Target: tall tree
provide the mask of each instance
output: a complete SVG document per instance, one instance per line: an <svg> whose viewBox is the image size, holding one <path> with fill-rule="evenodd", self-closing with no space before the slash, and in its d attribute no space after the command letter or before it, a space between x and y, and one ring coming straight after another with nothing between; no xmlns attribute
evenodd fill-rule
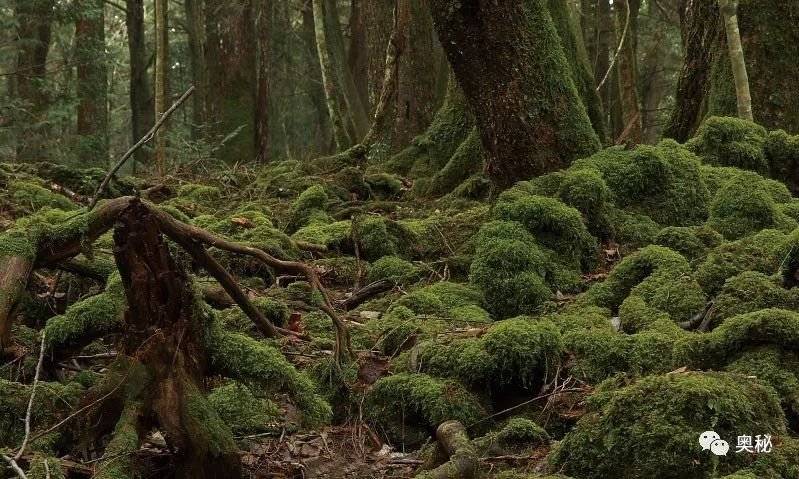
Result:
<svg viewBox="0 0 799 479"><path fill-rule="evenodd" d="M105 5L103 0L80 0L76 2L75 55L77 66L77 94L78 98L77 123L77 132L80 138L78 152L80 161L91 164L104 165L108 160L109 147L108 128L108 86L105 37Z"/></svg>
<svg viewBox="0 0 799 479"><path fill-rule="evenodd" d="M44 159L46 154L43 139L47 123L47 108L49 101L45 83L47 58L51 41L51 31L55 0L16 0L14 6L17 28L17 57L15 77L15 90L18 97L23 103L25 115L17 120L21 125L16 151L17 161L26 162Z"/></svg>
<svg viewBox="0 0 799 479"><path fill-rule="evenodd" d="M196 89L193 99L192 117L193 135L195 139L200 138L208 120L206 106L209 93L208 86L208 74L205 56L205 0L185 0L184 5L186 16L186 24L189 47L189 59L191 67L193 83Z"/></svg>
<svg viewBox="0 0 799 479"><path fill-rule="evenodd" d="M208 116L213 126L213 132L221 144L217 150L217 156L226 161L241 161L248 162L256 159L255 115L257 75L257 48L253 4L253 0L239 0L227 2L207 2L205 15L206 19L206 35L205 52L209 78Z"/></svg>
<svg viewBox="0 0 799 479"><path fill-rule="evenodd" d="M126 25L130 63L129 93L130 99L132 144L136 143L152 126L154 122L154 115L153 96L147 71L148 65L148 58L145 37L144 14L144 0L126 0ZM145 148L139 148L135 153L134 169L137 164L146 165L150 164L150 152Z"/></svg>
<svg viewBox="0 0 799 479"><path fill-rule="evenodd" d="M330 130L330 120L325 101L325 95L322 85L321 71L316 43L312 0L302 0L301 13L300 35L304 49L303 64L302 88L310 102L313 112L313 125L317 151L319 153L329 152L332 141Z"/></svg>
<svg viewBox="0 0 799 479"><path fill-rule="evenodd" d="M257 79L257 87L255 107L255 139L256 156L259 162L266 162L270 157L270 111L272 68L272 48L273 26L275 24L276 2L261 0L256 0L255 9L255 16Z"/></svg>
<svg viewBox="0 0 799 479"><path fill-rule="evenodd" d="M168 0L155 0L155 35L156 39L155 74L155 91L154 108L156 120L167 110L168 92L169 49L168 32ZM155 163L157 175L161 178L165 173L166 151L166 128L162 127L156 134L155 141Z"/></svg>
<svg viewBox="0 0 799 479"><path fill-rule="evenodd" d="M676 103L662 136L685 142L696 129L703 116L703 106L711 86L710 79L710 72L716 60L724 32L718 9L718 5L715 1L703 0L681 0L679 10L684 59L679 75L675 97Z"/></svg>
<svg viewBox="0 0 799 479"><path fill-rule="evenodd" d="M457 79L474 114L486 154L486 171L496 188L503 189L518 181L565 167L576 158L593 153L601 146L574 84L569 66L546 4L543 0L527 0L523 2L498 2L491 0L466 0L456 3L446 0L431 0L431 9L437 30Z"/></svg>
<svg viewBox="0 0 799 479"><path fill-rule="evenodd" d="M737 9L738 5L737 0L719 0L720 12L724 21L728 51L735 87L737 103L737 112L739 117L753 122L752 101L749 84L749 80L739 28L737 14Z"/></svg>
<svg viewBox="0 0 799 479"><path fill-rule="evenodd" d="M335 0L313 0L313 9L316 41L327 104L336 143L339 149L344 149L357 143L366 135L369 125L367 111L357 90L352 74L347 66L343 36Z"/></svg>
<svg viewBox="0 0 799 479"><path fill-rule="evenodd" d="M638 18L640 6L640 0L616 0L614 4L617 26L617 31L620 35L618 56L617 60L619 96L622 116L622 139L634 143L640 143L642 138L642 120L638 93L637 48Z"/></svg>

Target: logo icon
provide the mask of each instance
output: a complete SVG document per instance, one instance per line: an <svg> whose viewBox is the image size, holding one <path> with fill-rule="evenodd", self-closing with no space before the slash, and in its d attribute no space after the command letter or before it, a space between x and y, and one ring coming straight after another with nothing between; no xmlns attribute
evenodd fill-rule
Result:
<svg viewBox="0 0 799 479"><path fill-rule="evenodd" d="M719 435L714 431L704 431L699 437L699 443L703 450L710 450L714 455L721 456L726 456L730 448L730 447L727 441L721 439Z"/></svg>

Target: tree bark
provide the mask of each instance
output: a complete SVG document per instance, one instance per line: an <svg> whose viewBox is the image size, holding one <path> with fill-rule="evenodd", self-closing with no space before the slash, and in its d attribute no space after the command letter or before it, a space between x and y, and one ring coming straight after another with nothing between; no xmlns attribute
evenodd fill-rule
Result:
<svg viewBox="0 0 799 479"><path fill-rule="evenodd" d="M720 11L724 20L726 36L735 87L737 102L737 112L739 117L750 121L754 121L752 109L752 98L750 93L749 80L738 23L737 10L737 0L719 0Z"/></svg>
<svg viewBox="0 0 799 479"><path fill-rule="evenodd" d="M624 37L620 46L620 50L617 61L618 73L618 84L621 106L624 141L635 144L641 143L642 137L642 120L638 92L637 55L637 28L640 0L616 0L613 5L616 10L617 32Z"/></svg>
<svg viewBox="0 0 799 479"><path fill-rule="evenodd" d="M77 66L77 94L78 98L77 121L77 132L80 137L78 148L79 159L84 164L106 166L109 157L108 117L107 98L108 92L105 35L105 3L101 0L80 0L76 6L78 10L75 32L75 54Z"/></svg>
<svg viewBox="0 0 799 479"><path fill-rule="evenodd" d="M718 49L724 34L717 3L713 1L701 0L682 0L679 10L684 57L684 61L679 75L675 97L676 104L662 136L681 142L686 141L695 131L702 119L702 107L711 88L710 73L716 60Z"/></svg>
<svg viewBox="0 0 799 479"><path fill-rule="evenodd" d="M205 53L205 0L185 0L184 5L186 13L186 23L189 48L189 53L193 83L197 89L193 98L192 121L192 135L195 140L202 138L207 126L208 119L207 115L208 87L208 74Z"/></svg>
<svg viewBox="0 0 799 479"><path fill-rule="evenodd" d="M209 70L209 116L215 123L215 134L221 143L217 154L220 159L227 161L253 161L256 157L255 109L257 100L258 65L254 13L252 0L240 0L233 2L208 2L206 14L206 60Z"/></svg>
<svg viewBox="0 0 799 479"><path fill-rule="evenodd" d="M17 140L16 157L19 162L41 161L46 159L45 139L47 126L47 109L49 101L45 83L47 59L51 41L51 26L53 19L55 0L16 0L14 11L17 23L17 34L18 40L15 79L15 91L22 103L25 113L16 122L22 125L20 135Z"/></svg>
<svg viewBox="0 0 799 479"><path fill-rule="evenodd" d="M335 1L331 0L313 0L313 7L315 34L324 88L327 104L335 139L338 149L343 150L359 142L367 134L369 123L366 110L357 91L352 75L347 66L342 32Z"/></svg>
<svg viewBox="0 0 799 479"><path fill-rule="evenodd" d="M496 188L503 190L518 181L566 167L576 158L589 155L599 149L600 143L576 89L556 30L543 0L530 0L523 2L497 2L490 0L472 0L453 3L446 0L432 0L431 7L437 31L459 83L475 116L486 155L486 172Z"/></svg>
<svg viewBox="0 0 799 479"><path fill-rule="evenodd" d="M129 89L131 113L131 144L138 142L152 127L154 123L154 112L153 97L147 70L148 63L145 38L144 17L144 0L126 0L126 22L130 63L130 78ZM151 155L149 149L141 148L135 152L134 172L137 164L146 165L151 164Z"/></svg>
<svg viewBox="0 0 799 479"><path fill-rule="evenodd" d="M273 16L275 7L274 2L257 1L254 7L256 40L257 85L255 109L255 148L256 160L263 163L268 162L271 156L270 147L270 110L269 106L273 103L271 98L272 56ZM284 139L287 144L289 139Z"/></svg>
<svg viewBox="0 0 799 479"><path fill-rule="evenodd" d="M156 47L155 68L155 88L154 111L156 120L161 117L168 107L168 87L167 80L169 56L168 28L168 0L155 0L155 43ZM166 153L166 135L168 128L166 126L155 133L155 164L157 177L163 177L165 173Z"/></svg>
<svg viewBox="0 0 799 479"><path fill-rule="evenodd" d="M303 80L304 88L313 109L313 113L316 142L316 152L323 154L329 152L332 141L330 129L330 120L326 104L325 94L322 85L321 69L316 44L312 0L303 0L301 11L302 18L300 33L305 52L303 65L305 74Z"/></svg>

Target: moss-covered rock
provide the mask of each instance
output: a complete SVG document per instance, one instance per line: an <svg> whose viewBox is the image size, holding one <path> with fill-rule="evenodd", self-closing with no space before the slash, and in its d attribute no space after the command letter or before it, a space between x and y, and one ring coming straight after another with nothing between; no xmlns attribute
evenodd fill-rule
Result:
<svg viewBox="0 0 799 479"><path fill-rule="evenodd" d="M384 431L395 444L418 445L434 432L437 426L446 420L457 420L464 424L469 425L484 417L486 413L477 398L456 381L436 379L425 374L402 373L379 379L366 397L366 415Z"/></svg>
<svg viewBox="0 0 799 479"><path fill-rule="evenodd" d="M254 434L265 430L279 418L280 410L276 405L267 399L256 397L246 385L235 382L231 382L213 389L208 396L208 400L221 420L230 427L234 434Z"/></svg>
<svg viewBox="0 0 799 479"><path fill-rule="evenodd" d="M686 146L700 157L705 163L721 166L729 166L752 171L766 175L769 171L769 165L763 150L767 133L765 128L750 121L738 118L714 116L706 119Z"/></svg>
<svg viewBox="0 0 799 479"><path fill-rule="evenodd" d="M397 256L384 256L369 266L369 272L367 278L368 283L383 280L389 280L398 284L403 284L414 281L420 277L421 270L412 263Z"/></svg>
<svg viewBox="0 0 799 479"><path fill-rule="evenodd" d="M718 473L733 473L753 461L751 455L731 454L720 460L700 447L697 439L704 430L714 430L725 440L733 444L740 431L766 432L779 435L785 432L784 417L774 390L753 379L729 373L688 373L645 377L625 386L615 381L600 388L588 401L589 411L559 445L552 458L553 464L565 472L583 478L638 478L643 477L676 478L709 478Z"/></svg>

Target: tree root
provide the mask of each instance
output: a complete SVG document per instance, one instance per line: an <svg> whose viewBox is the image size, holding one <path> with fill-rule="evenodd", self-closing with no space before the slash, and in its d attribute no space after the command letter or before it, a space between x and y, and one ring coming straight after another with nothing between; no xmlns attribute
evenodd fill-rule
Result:
<svg viewBox="0 0 799 479"><path fill-rule="evenodd" d="M436 430L437 448L437 453L450 460L434 469L422 473L415 477L419 479L447 479L455 477L463 479L471 479L476 476L478 463L478 454L471 442L463 424L458 421L448 421L441 424Z"/></svg>

